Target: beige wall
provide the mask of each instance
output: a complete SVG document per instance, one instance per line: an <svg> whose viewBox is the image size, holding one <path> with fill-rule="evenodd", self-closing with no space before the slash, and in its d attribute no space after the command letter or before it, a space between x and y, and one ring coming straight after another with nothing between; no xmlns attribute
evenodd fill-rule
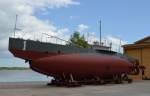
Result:
<svg viewBox="0 0 150 96"><path fill-rule="evenodd" d="M136 58L139 60L140 65L144 65L146 69L145 70L145 75L143 75L149 78L150 78L150 48L141 48L143 49L139 48L134 49L136 48L132 49L124 49L124 53L128 55L129 56ZM139 76L141 77L141 73Z"/></svg>
<svg viewBox="0 0 150 96"><path fill-rule="evenodd" d="M141 50L139 49L127 49L129 50L125 50L125 54L127 54L127 55L132 57L138 59L141 65Z"/></svg>
<svg viewBox="0 0 150 96"><path fill-rule="evenodd" d="M145 71L145 75L149 77L150 77L150 48L144 48L142 52L143 58L143 64L146 68Z"/></svg>
<svg viewBox="0 0 150 96"><path fill-rule="evenodd" d="M141 54L141 50L139 49L126 49L128 50L124 50L124 52L125 54L134 58L138 59L140 64L141 64L141 57L140 59L141 55L140 52ZM128 77L131 78L135 80L136 79L142 79L141 73L141 71L139 75L132 75Z"/></svg>

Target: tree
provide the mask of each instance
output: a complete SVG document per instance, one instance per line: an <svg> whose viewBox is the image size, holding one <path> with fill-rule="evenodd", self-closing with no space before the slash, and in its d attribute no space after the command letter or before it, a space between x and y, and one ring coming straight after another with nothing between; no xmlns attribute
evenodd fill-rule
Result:
<svg viewBox="0 0 150 96"><path fill-rule="evenodd" d="M85 40L84 35L80 36L80 33L77 31L76 30L73 34L73 36L72 34L69 41L69 45L74 45L78 47L87 48L90 46L88 44Z"/></svg>

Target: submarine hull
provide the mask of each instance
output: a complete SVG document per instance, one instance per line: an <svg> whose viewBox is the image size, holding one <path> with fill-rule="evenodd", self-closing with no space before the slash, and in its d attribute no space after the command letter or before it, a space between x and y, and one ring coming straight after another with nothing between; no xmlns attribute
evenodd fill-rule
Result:
<svg viewBox="0 0 150 96"><path fill-rule="evenodd" d="M51 57L46 57L34 60L30 64L31 68L34 70L49 76L59 77L63 77L64 74L67 78L68 76L69 78L70 74L74 76L74 78L78 79L81 78L86 78L91 77L91 78L95 77L104 78L112 77L114 75L129 74L132 70L133 64L129 62L128 61L115 56L95 56L91 55L73 54L70 54L66 55L59 55Z"/></svg>

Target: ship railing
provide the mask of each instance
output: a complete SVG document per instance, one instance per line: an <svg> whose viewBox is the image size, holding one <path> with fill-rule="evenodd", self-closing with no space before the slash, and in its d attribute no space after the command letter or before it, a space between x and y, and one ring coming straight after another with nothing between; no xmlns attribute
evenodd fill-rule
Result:
<svg viewBox="0 0 150 96"><path fill-rule="evenodd" d="M46 38L54 38L56 40L55 43L56 44L66 45L78 47L80 48L80 46L78 46L78 45L71 42L63 39L56 36L53 36L46 33L41 33L44 35L49 36ZM52 43L54 43L53 41ZM42 43L42 40L41 41ZM47 40L46 41L47 43ZM65 43L62 43L63 42Z"/></svg>
<svg viewBox="0 0 150 96"><path fill-rule="evenodd" d="M56 36L53 36L46 33L41 33L48 36L47 38L52 38L56 39L56 42L54 43L58 44L58 40L62 42L60 43L63 45L62 41L63 42L66 42L64 44L71 43L68 41L63 39ZM41 41L42 41L42 40L41 39ZM46 41L47 43L47 40Z"/></svg>

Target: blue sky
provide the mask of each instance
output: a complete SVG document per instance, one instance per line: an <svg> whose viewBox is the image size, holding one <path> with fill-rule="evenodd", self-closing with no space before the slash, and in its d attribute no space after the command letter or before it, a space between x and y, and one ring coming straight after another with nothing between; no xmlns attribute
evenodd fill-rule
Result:
<svg viewBox="0 0 150 96"><path fill-rule="evenodd" d="M92 33L93 31L96 35L98 39L99 37L99 28L98 21L101 17L102 23L102 37L112 36L113 37L120 38L124 41L127 41L128 43L132 43L146 36L150 35L150 0L36 0L41 2L36 2L33 0L13 0L15 1L10 0L6 0L4 1L0 1L0 17L1 15L0 21L2 22L0 25L1 30L0 33L0 45L1 43L0 50L1 53L0 58L0 66L27 66L29 65L22 63L25 61L18 59L17 59L11 55L8 51L8 37L11 33L10 34L10 29L13 29L14 25L14 19L16 14L20 15L19 16L19 25L23 25L24 26L23 30L30 32L31 31L46 31L51 30L51 32L53 32L55 28L57 31L61 29L67 28L68 32L67 33L63 33L64 36L68 36L72 34L77 29L79 25L86 25L88 28L85 30ZM29 36L34 34L28 34ZM45 23L48 21L50 23ZM50 1L49 3L46 1Z"/></svg>
<svg viewBox="0 0 150 96"><path fill-rule="evenodd" d="M148 35L150 35L150 14L149 9L150 11L150 5L149 7L150 1L148 0L79 0L81 1L77 0L80 2L80 5L75 6L71 6L67 8L49 9L47 15L43 15L40 11L37 11L35 14L37 17L43 20L51 19L50 20L51 22L57 26L62 27L67 27L72 31L76 30L77 25L81 24L85 24L89 26L89 32L95 32L98 36L98 25L97 23L100 17L102 20L102 35L105 36L110 35L118 37L122 39L131 43ZM72 16L72 19L68 17Z"/></svg>

